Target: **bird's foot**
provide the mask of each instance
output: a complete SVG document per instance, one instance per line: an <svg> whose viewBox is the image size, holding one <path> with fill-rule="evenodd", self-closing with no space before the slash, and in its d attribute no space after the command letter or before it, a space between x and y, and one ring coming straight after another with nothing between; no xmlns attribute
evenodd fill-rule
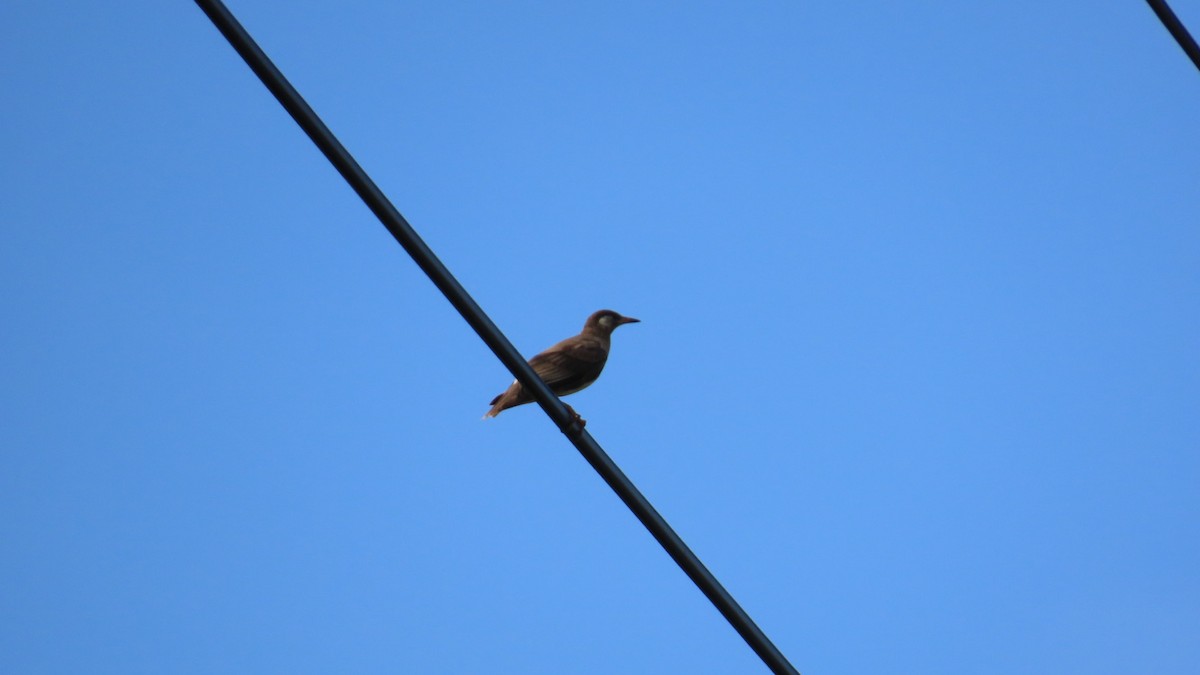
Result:
<svg viewBox="0 0 1200 675"><path fill-rule="evenodd" d="M573 420L573 426L577 426L579 431L582 431L586 425L586 421L568 404L564 403Z"/></svg>

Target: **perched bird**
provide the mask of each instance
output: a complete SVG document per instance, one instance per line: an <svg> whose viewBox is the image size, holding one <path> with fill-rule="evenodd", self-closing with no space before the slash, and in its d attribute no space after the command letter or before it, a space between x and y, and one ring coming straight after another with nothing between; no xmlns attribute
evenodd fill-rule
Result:
<svg viewBox="0 0 1200 675"><path fill-rule="evenodd" d="M606 362L610 346L610 336L618 326L639 321L610 310L600 310L589 316L580 334L557 343L529 360L530 365L556 395L564 396L586 388L598 378ZM495 417L502 411L534 400L518 381L514 381L505 392L495 397L491 402L492 407L483 417ZM581 425L586 423L568 406L571 413Z"/></svg>

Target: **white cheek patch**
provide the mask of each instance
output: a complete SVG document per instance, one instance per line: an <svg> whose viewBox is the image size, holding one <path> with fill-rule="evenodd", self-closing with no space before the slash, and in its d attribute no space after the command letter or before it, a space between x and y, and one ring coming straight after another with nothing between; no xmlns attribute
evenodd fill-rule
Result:
<svg viewBox="0 0 1200 675"><path fill-rule="evenodd" d="M614 319L610 316L603 316L599 321L600 325L606 328L612 325Z"/></svg>

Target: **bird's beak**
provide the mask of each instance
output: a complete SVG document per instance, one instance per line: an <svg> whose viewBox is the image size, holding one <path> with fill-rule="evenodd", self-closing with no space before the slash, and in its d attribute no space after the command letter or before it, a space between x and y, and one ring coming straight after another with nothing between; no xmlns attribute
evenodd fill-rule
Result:
<svg viewBox="0 0 1200 675"><path fill-rule="evenodd" d="M629 317L621 317L618 321L618 325L622 325L632 323L637 323L641 321L635 318Z"/></svg>

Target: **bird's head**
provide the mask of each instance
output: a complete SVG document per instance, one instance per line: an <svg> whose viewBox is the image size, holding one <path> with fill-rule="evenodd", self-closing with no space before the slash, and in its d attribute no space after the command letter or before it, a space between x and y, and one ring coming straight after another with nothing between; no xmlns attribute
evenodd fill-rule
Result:
<svg viewBox="0 0 1200 675"><path fill-rule="evenodd" d="M635 318L623 316L616 312L611 310L601 310L592 314L587 320L584 327L585 332L591 331L605 335L609 335L620 325L639 322L640 320Z"/></svg>

